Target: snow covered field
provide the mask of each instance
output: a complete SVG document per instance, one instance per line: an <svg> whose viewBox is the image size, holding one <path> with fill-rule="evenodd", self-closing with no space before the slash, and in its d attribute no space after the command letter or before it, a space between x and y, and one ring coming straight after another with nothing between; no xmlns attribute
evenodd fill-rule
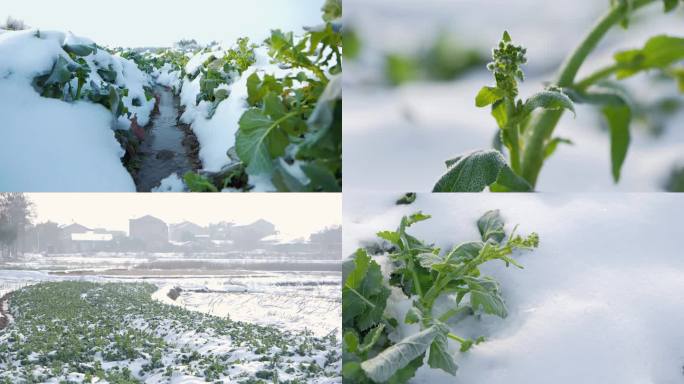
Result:
<svg viewBox="0 0 684 384"><path fill-rule="evenodd" d="M383 86L384 55L393 52L408 53L428 45L441 30L453 33L459 43L466 47L478 49L486 56L507 29L515 42L527 47L528 64L524 66L526 80L521 85L521 96L528 96L542 89L544 83L552 78L557 67L595 20L608 6L608 2L586 0L573 2L560 7L556 3L540 0L517 1L514 5L502 0L472 1L373 1L351 0L346 2L345 23L357 29L363 49L358 60L345 62L344 90L347 97L344 110L344 164L347 175L344 186L348 190L407 191L430 191L445 169L444 161L471 150L490 148L497 129L487 109L474 107L474 98L481 86L492 84L492 76L483 65L458 80L441 83L415 82L396 88ZM664 118L663 132L659 135L650 134L641 121L632 126L632 141L619 184L613 184L611 174L609 138L599 114L587 106L577 106L577 119L566 113L557 129L558 135L573 140L574 146L561 146L542 168L537 189L541 191L661 191L673 168L684 164L684 130L679 128L684 120L684 113L680 107L672 116L658 115L656 119ZM648 37L660 34L680 36L684 33L682 9L667 15L662 14L662 2L655 2L632 20L629 30L613 29L580 71L581 77L611 62L613 52L642 46ZM660 81L641 75L625 82L641 103L649 104L666 97L682 101L673 81Z"/></svg>
<svg viewBox="0 0 684 384"><path fill-rule="evenodd" d="M479 322L473 317L453 326L452 330L465 337L485 336L487 340L465 353L460 353L456 342L449 340L449 352L455 355L459 368L455 377L423 365L411 383L525 384L616 383L629 384L681 382L684 363L684 327L684 295L684 259L681 252L681 220L684 215L684 198L674 195L633 194L525 195L437 195L419 194L415 204L396 207L394 194L368 194L346 193L344 207L344 255L351 255L358 247L377 243L376 231L395 229L402 216L419 211L433 216L430 220L413 225L408 232L418 238L447 249L458 243L478 239L479 234L474 223L486 211L500 208L508 232L519 223L518 233L538 232L541 246L536 250L515 255L525 269L507 268L500 262L483 265L482 272L499 280L509 314L506 319L484 315ZM402 320L411 304L397 288L393 288L385 313ZM401 325L394 337L398 340L417 331L418 325L405 325ZM375 256L387 277L389 265L379 256Z"/></svg>
<svg viewBox="0 0 684 384"><path fill-rule="evenodd" d="M273 381L308 383L339 383L339 346L333 334L319 339L304 332L294 332L197 313L158 303L150 298L156 288L149 283L97 284L82 282L41 283L13 292L10 309L17 319L0 334L0 379L17 381L34 380L47 383L69 382L80 383L187 383L218 382L255 383Z"/></svg>
<svg viewBox="0 0 684 384"><path fill-rule="evenodd" d="M114 367L128 368L134 376L146 383L196 383L221 379L227 382L242 382L255 375L257 379L300 380L307 383L339 383L339 349L341 309L340 286L341 272L282 272L236 271L230 276L211 276L211 271L206 271L206 276L147 276L141 272L134 276L110 276L97 274L78 276L53 275L43 271L0 270L0 295L47 282L71 282L120 283L155 284L142 296L111 298L115 303L119 301L129 311L139 299L162 304L167 308L176 308L185 320L173 319L160 320L157 314L131 312L126 317L123 325L139 330L144 337L162 337L167 346L158 365L147 348L138 357L128 361L112 358L99 359L105 371ZM281 346L268 349L268 360L256 346L276 343L280 340L297 352L293 355ZM65 377L81 383L87 377L80 373L73 373ZM181 288L180 295L174 300L168 296L169 290ZM0 330L0 345L14 329L11 325L4 334ZM89 288L91 293L82 293L80 298L86 300L101 288ZM24 321L10 300L10 310L20 322ZM40 367L35 374L48 374L49 370ZM187 359L189 350L199 353ZM233 326L240 337L228 330ZM262 328L239 330L245 326ZM236 341L248 337L249 342ZM4 362L0 357L0 369Z"/></svg>

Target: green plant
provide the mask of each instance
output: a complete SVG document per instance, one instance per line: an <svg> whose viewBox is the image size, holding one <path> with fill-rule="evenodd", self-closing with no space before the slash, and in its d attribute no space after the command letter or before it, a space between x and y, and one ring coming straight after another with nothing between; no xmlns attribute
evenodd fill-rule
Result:
<svg viewBox="0 0 684 384"><path fill-rule="evenodd" d="M252 107L241 116L236 141L236 152L246 167L248 173L254 175L264 174L270 176L273 183L279 191L341 191L342 173L341 153L342 149L341 132L342 106L341 75L342 36L336 20L341 16L341 1L328 1L324 7L326 24L321 27L308 29L305 35L297 41L291 33L274 30L266 43L269 48L269 54L274 61L301 71L281 77L253 74L247 79L248 102ZM298 160L302 161L301 169L307 180L298 179L291 175L282 163L291 164Z"/></svg>
<svg viewBox="0 0 684 384"><path fill-rule="evenodd" d="M610 152L613 179L617 184L630 142L631 102L614 82L645 71L658 70L682 83L682 69L673 65L684 59L684 38L661 35L650 38L642 48L618 52L614 56L614 62L582 79L576 79L579 69L607 32L618 23L626 28L633 13L650 4L663 1L665 12L671 12L680 4L679 0L613 0L610 8L597 22L578 46L563 63L551 86L523 101L518 95L518 82L524 79L521 66L526 62L525 49L514 44L508 33L504 32L502 40L493 52L493 60L488 66L495 79L495 85L483 87L476 96L476 107L491 107L491 113L499 128L501 148L477 151L446 161L447 170L434 187L434 192L479 192L488 187L493 191L530 191L534 189L544 161L553 154L559 144L568 143L567 139L554 136L553 132L564 112L568 110L574 113L574 103L586 103L599 108L607 123L610 134ZM508 153L508 163L501 152L504 147Z"/></svg>
<svg viewBox="0 0 684 384"><path fill-rule="evenodd" d="M397 231L383 231L376 234L391 245L388 255L393 267L388 280L384 278L381 268L364 249L359 249L353 259L345 262L343 269L343 330L344 334L343 355L343 378L345 383L403 383L409 380L423 363L427 354L427 365L455 375L457 367L454 357L448 352L447 341L451 339L459 343L461 352L466 352L474 345L484 341L483 336L472 340L455 335L446 323L452 324L468 316L484 314L506 317L507 311L498 282L487 276L482 276L479 268L483 264L496 260L522 268L510 255L516 251L536 248L540 240L534 232L528 236L515 235L515 230L506 237L504 223L498 211L488 211L476 223L481 236L480 241L462 243L445 252L406 233L409 227L431 217L420 213L403 217ZM388 338L389 331L397 328L399 321L386 315L385 310L390 292L386 284L399 288L407 298L412 300L412 306L402 321L407 324L420 324L420 331L395 343ZM434 302L442 295L453 295L451 307L438 312Z"/></svg>

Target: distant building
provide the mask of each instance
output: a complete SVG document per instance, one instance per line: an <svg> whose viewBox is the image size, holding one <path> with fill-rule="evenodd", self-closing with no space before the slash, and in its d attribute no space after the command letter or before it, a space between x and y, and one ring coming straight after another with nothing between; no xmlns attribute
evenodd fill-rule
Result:
<svg viewBox="0 0 684 384"><path fill-rule="evenodd" d="M194 241L198 237L208 237L208 229L191 222L185 221L180 223L174 224L169 225L169 239L174 242L185 242Z"/></svg>
<svg viewBox="0 0 684 384"><path fill-rule="evenodd" d="M135 219L129 219L129 235L130 239L140 241L144 244L146 249L151 250L160 250L166 248L169 242L169 230L167 224L163 221L155 217L148 215Z"/></svg>
<svg viewBox="0 0 684 384"><path fill-rule="evenodd" d="M93 231L89 231L81 233L71 233L70 246L73 252L88 252L107 251L112 249L114 242L113 243L114 237L111 233L100 233Z"/></svg>

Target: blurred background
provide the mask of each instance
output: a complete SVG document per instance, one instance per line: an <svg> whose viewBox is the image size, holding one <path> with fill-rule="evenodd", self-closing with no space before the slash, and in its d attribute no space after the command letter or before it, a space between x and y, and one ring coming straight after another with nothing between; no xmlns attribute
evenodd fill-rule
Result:
<svg viewBox="0 0 684 384"><path fill-rule="evenodd" d="M504 30L509 31L515 43L527 47L528 64L524 68L526 79L521 85L521 97L525 98L538 91L553 78L558 67L610 5L609 1L581 0L569 2L552 2L540 0L422 0L346 0L345 8L344 145L345 188L349 190L378 190L429 191L445 169L444 160L472 150L490 148L498 129L487 108L475 108L474 99L481 86L493 84L492 74L486 70L492 47L498 43ZM620 82L625 86L633 104L632 140L619 184L614 184L611 175L609 138L606 125L596 108L577 104L577 118L565 113L554 133L572 141L573 145L562 145L545 163L536 189L543 191L684 191L684 99L675 80L654 72L635 76ZM578 78L612 62L612 55L619 50L641 48L650 37L660 34L684 37L684 7L664 15L661 1L637 11L630 20L629 29L613 28L581 68Z"/></svg>

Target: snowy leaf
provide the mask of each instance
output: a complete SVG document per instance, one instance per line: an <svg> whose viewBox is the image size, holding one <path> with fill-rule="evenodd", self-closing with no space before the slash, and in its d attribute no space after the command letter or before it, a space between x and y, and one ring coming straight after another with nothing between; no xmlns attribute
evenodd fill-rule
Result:
<svg viewBox="0 0 684 384"><path fill-rule="evenodd" d="M445 333L440 333L435 338L430 347L428 359L428 365L433 368L442 370L455 376L458 367L454 360L454 357L449 353L448 348L447 337Z"/></svg>
<svg viewBox="0 0 684 384"><path fill-rule="evenodd" d="M247 164L247 171L251 174L257 174L270 173L273 168L273 163L272 158L278 156L282 156L289 142L286 135L277 129L277 123L258 109L251 109L244 113L239 122L240 129L239 129L236 140L236 151L241 160Z"/></svg>
<svg viewBox="0 0 684 384"><path fill-rule="evenodd" d="M500 215L499 210L492 210L485 213L477 222L478 229L484 242L490 241L491 240L497 243L501 243L505 237L504 226L504 222Z"/></svg>
<svg viewBox="0 0 684 384"><path fill-rule="evenodd" d="M415 359L424 354L432 342L438 334L444 332L443 326L435 325L411 336L407 337L386 349L373 358L365 361L360 365L368 377L377 382L384 382L391 378L397 371L405 367Z"/></svg>

